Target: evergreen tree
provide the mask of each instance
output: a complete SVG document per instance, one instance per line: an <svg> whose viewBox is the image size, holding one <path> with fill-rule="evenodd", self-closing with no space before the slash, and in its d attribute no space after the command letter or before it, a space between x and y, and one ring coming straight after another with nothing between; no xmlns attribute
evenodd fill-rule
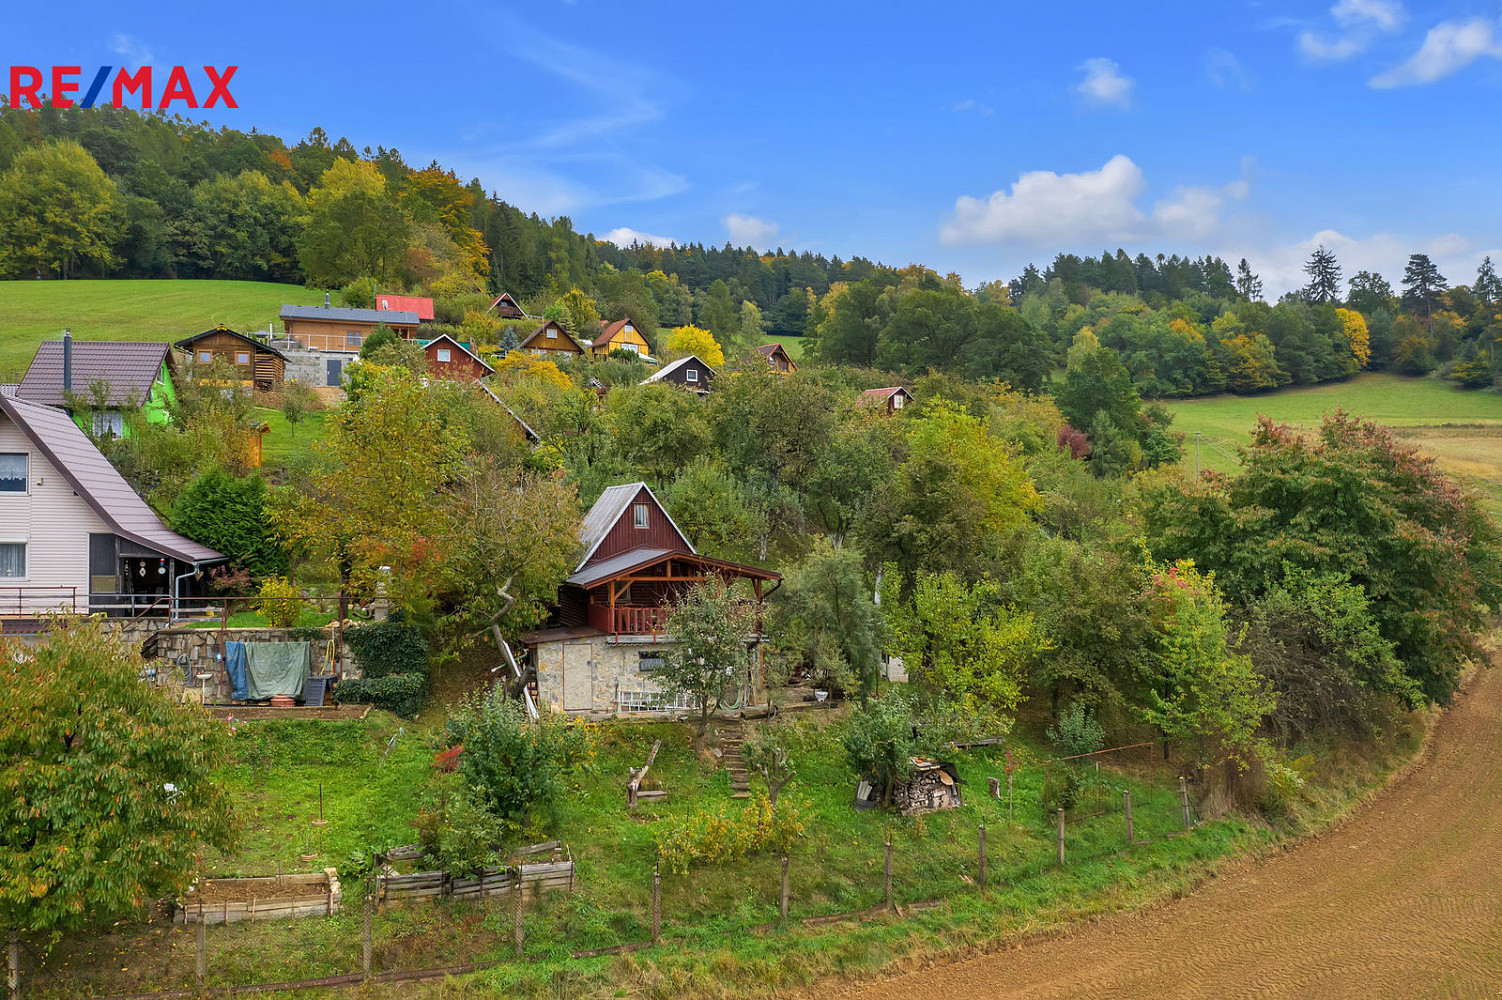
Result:
<svg viewBox="0 0 1502 1000"><path fill-rule="evenodd" d="M1341 269L1336 260L1334 253L1321 246L1317 247L1304 269L1310 280L1303 290L1304 297L1312 303L1340 302L1339 294Z"/></svg>
<svg viewBox="0 0 1502 1000"><path fill-rule="evenodd" d="M1502 279L1499 278L1489 255L1484 258L1478 270L1477 276L1472 291L1477 300L1484 305L1493 306L1502 303Z"/></svg>
<svg viewBox="0 0 1502 1000"><path fill-rule="evenodd" d="M1252 272L1247 259L1243 257L1239 262L1235 280L1235 287L1237 294L1247 301L1256 301L1261 299L1263 290L1263 284L1259 276Z"/></svg>
<svg viewBox="0 0 1502 1000"><path fill-rule="evenodd" d="M1433 333L1433 304L1436 297L1448 288L1448 282L1440 273L1436 264L1425 254L1412 254L1406 265L1402 282L1404 290L1403 305L1415 312L1422 306L1429 332Z"/></svg>
<svg viewBox="0 0 1502 1000"><path fill-rule="evenodd" d="M1350 280L1347 306L1369 317L1379 310L1392 310L1393 290L1389 282L1381 274L1364 270L1359 272Z"/></svg>

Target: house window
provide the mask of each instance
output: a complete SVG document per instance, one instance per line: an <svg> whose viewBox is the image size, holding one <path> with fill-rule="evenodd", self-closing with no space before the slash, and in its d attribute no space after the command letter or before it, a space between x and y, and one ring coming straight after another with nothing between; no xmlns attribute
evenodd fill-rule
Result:
<svg viewBox="0 0 1502 1000"><path fill-rule="evenodd" d="M638 503L634 505L634 526L638 529L646 529L650 527L649 514L649 505L644 503Z"/></svg>
<svg viewBox="0 0 1502 1000"><path fill-rule="evenodd" d="M0 542L0 579L26 579L26 542Z"/></svg>
<svg viewBox="0 0 1502 1000"><path fill-rule="evenodd" d="M549 327L546 332L546 339L557 339L557 331L555 328Z"/></svg>
<svg viewBox="0 0 1502 1000"><path fill-rule="evenodd" d="M0 492L26 493L27 489L28 455L24 453L0 454Z"/></svg>
<svg viewBox="0 0 1502 1000"><path fill-rule="evenodd" d="M892 405L893 409L899 409L903 408L904 402L904 395L901 393L895 393L892 398Z"/></svg>
<svg viewBox="0 0 1502 1000"><path fill-rule="evenodd" d="M250 363L250 356L248 352L236 352L236 364L241 365L246 365Z"/></svg>
<svg viewBox="0 0 1502 1000"><path fill-rule="evenodd" d="M691 383L698 382L698 369L689 368L684 371L686 371L686 381Z"/></svg>
<svg viewBox="0 0 1502 1000"><path fill-rule="evenodd" d="M441 348L436 349L436 360L441 363L445 363L451 361L451 349Z"/></svg>
<svg viewBox="0 0 1502 1000"><path fill-rule="evenodd" d="M212 352L208 351L200 351L197 356L199 363L207 364L212 362Z"/></svg>
<svg viewBox="0 0 1502 1000"><path fill-rule="evenodd" d="M651 674L659 671L665 666L665 659L660 651L638 653L639 674Z"/></svg>
<svg viewBox="0 0 1502 1000"><path fill-rule="evenodd" d="M121 412L117 410L95 411L93 418L94 436L99 437L111 436L118 437L123 436L123 418Z"/></svg>
<svg viewBox="0 0 1502 1000"><path fill-rule="evenodd" d="M346 334L346 346L355 347L361 346L363 342L363 337L361 333L354 331L348 331Z"/></svg>
<svg viewBox="0 0 1502 1000"><path fill-rule="evenodd" d="M625 343L620 346L625 350L626 350L632 353L639 353L639 346L635 344Z"/></svg>

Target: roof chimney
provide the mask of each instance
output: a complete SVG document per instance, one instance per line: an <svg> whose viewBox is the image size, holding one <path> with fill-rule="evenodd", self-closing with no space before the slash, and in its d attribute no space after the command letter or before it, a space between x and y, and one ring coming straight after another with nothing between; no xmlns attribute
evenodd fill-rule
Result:
<svg viewBox="0 0 1502 1000"><path fill-rule="evenodd" d="M330 305L330 293L326 291L325 296L325 302L324 307L329 309Z"/></svg>
<svg viewBox="0 0 1502 1000"><path fill-rule="evenodd" d="M72 391L71 356L72 352L72 340L70 330L65 328L62 340L62 387L65 394Z"/></svg>

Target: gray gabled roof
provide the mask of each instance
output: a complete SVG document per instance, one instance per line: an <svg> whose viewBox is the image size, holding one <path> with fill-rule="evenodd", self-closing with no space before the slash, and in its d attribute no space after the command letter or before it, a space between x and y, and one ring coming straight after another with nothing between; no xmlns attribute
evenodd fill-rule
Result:
<svg viewBox="0 0 1502 1000"><path fill-rule="evenodd" d="M653 502L662 512L679 537L688 552L698 554L696 550L645 482L638 482L607 487L583 519L579 538L586 549L575 571L582 569L640 491L645 489Z"/></svg>
<svg viewBox="0 0 1502 1000"><path fill-rule="evenodd" d="M711 379L717 377L715 369L694 355L689 355L668 364L657 371L641 382L643 385L661 380L666 376L678 370L689 362L697 362L708 374Z"/></svg>
<svg viewBox="0 0 1502 1000"><path fill-rule="evenodd" d="M91 399L91 386L98 381L108 383L109 390L105 405L115 407L147 402L163 363L170 359L170 346L164 342L73 341L71 349L71 384L73 393L85 399ZM63 345L61 341L45 341L39 346L31 364L16 392L17 397L30 402L53 406L65 406L63 383Z"/></svg>
<svg viewBox="0 0 1502 1000"><path fill-rule="evenodd" d="M63 410L0 395L0 411L10 418L68 481L76 492L116 534L169 557L188 563L223 562L227 558L214 550L181 536L167 527Z"/></svg>
<svg viewBox="0 0 1502 1000"><path fill-rule="evenodd" d="M594 564L585 569L578 570L566 579L567 583L586 588L617 575L618 573L649 565L667 557L674 555L676 550L651 547L632 549Z"/></svg>
<svg viewBox="0 0 1502 1000"><path fill-rule="evenodd" d="M300 319L396 325L417 326L421 322L417 312L390 310L359 309L335 307L284 305L279 314L281 319Z"/></svg>

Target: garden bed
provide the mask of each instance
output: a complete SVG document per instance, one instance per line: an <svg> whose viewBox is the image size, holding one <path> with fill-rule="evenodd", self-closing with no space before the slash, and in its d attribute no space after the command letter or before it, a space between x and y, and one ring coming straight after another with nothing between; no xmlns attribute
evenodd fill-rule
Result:
<svg viewBox="0 0 1502 1000"><path fill-rule="evenodd" d="M230 923L246 920L335 915L339 911L342 899L341 887L335 869L327 868L320 873L229 879L206 879L192 887L178 903L174 919L175 923Z"/></svg>

